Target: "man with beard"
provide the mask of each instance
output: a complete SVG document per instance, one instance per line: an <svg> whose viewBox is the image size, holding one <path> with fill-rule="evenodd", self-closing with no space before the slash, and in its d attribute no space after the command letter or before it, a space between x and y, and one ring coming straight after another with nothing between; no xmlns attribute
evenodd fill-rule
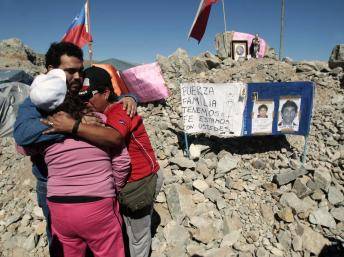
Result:
<svg viewBox="0 0 344 257"><path fill-rule="evenodd" d="M47 71L57 68L61 69L65 72L68 91L76 95L82 87L83 79L83 52L79 47L71 43L66 42L52 43L45 56ZM48 113L44 113L35 107L29 97L20 105L18 112L17 119L14 126L13 136L17 144L21 146L27 146L42 143L49 141L57 141L63 139L65 136L61 134L54 134L46 135L42 133L50 128L40 122L41 118L46 117ZM46 200L47 190L47 177L48 171L42 155L36 155L31 157L32 164L32 171L37 180L36 188L38 204L42 209L47 222L47 234L49 243L51 239L50 222L50 215ZM88 118L84 118L74 126L79 126L80 122L83 124L81 133L87 134L90 141L99 145L106 146L111 146L122 145L122 142L115 139L119 137L113 135L118 133L115 129L99 126L99 121L94 116L88 116ZM128 115L133 116L136 112L136 100L131 96L123 97L124 108L126 108Z"/></svg>

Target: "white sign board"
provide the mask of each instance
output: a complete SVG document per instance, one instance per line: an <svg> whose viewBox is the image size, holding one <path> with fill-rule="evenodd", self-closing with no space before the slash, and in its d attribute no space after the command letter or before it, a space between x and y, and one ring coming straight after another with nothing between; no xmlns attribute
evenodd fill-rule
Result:
<svg viewBox="0 0 344 257"><path fill-rule="evenodd" d="M220 137L236 137L242 135L243 125L243 120L247 94L247 84L241 83L211 84L209 83L186 83L181 85L181 96L184 125L184 131L187 133L205 133Z"/></svg>

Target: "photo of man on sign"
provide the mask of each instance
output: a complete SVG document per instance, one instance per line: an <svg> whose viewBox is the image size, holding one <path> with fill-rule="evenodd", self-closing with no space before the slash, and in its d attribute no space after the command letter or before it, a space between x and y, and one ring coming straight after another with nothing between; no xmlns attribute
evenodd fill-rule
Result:
<svg viewBox="0 0 344 257"><path fill-rule="evenodd" d="M299 123L299 115L300 103L301 99L300 98L292 99L288 98L290 99L286 99L280 100L280 112L278 124L278 131L285 131L283 130L290 131L298 131Z"/></svg>
<svg viewBox="0 0 344 257"><path fill-rule="evenodd" d="M252 134L268 134L272 133L273 116L274 110L274 103L272 99L264 99L266 100L255 101L253 106L252 113L251 118L252 116Z"/></svg>
<svg viewBox="0 0 344 257"><path fill-rule="evenodd" d="M263 104L259 106L258 109L258 113L257 118L268 118L268 117L267 113L268 109L267 105Z"/></svg>

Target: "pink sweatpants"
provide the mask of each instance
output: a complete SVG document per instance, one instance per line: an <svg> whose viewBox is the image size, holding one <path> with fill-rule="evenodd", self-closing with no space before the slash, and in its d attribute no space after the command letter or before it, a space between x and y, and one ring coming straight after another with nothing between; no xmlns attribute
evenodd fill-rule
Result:
<svg viewBox="0 0 344 257"><path fill-rule="evenodd" d="M119 212L119 205L117 200L112 198L106 198L98 201L85 203L56 203L48 201L51 217L52 234L51 253L52 256L74 257L84 257L88 245L95 257L124 257L124 246L122 234L122 219Z"/></svg>

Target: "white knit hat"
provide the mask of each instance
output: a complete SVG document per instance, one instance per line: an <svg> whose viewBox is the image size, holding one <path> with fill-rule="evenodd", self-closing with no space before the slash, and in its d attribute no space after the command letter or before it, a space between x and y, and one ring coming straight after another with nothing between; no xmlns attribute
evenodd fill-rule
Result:
<svg viewBox="0 0 344 257"><path fill-rule="evenodd" d="M34 80L30 88L30 98L33 104L40 109L47 111L52 111L56 109L64 101L67 90L66 80L66 76L64 71L60 69L52 69L46 74L38 75Z"/></svg>

